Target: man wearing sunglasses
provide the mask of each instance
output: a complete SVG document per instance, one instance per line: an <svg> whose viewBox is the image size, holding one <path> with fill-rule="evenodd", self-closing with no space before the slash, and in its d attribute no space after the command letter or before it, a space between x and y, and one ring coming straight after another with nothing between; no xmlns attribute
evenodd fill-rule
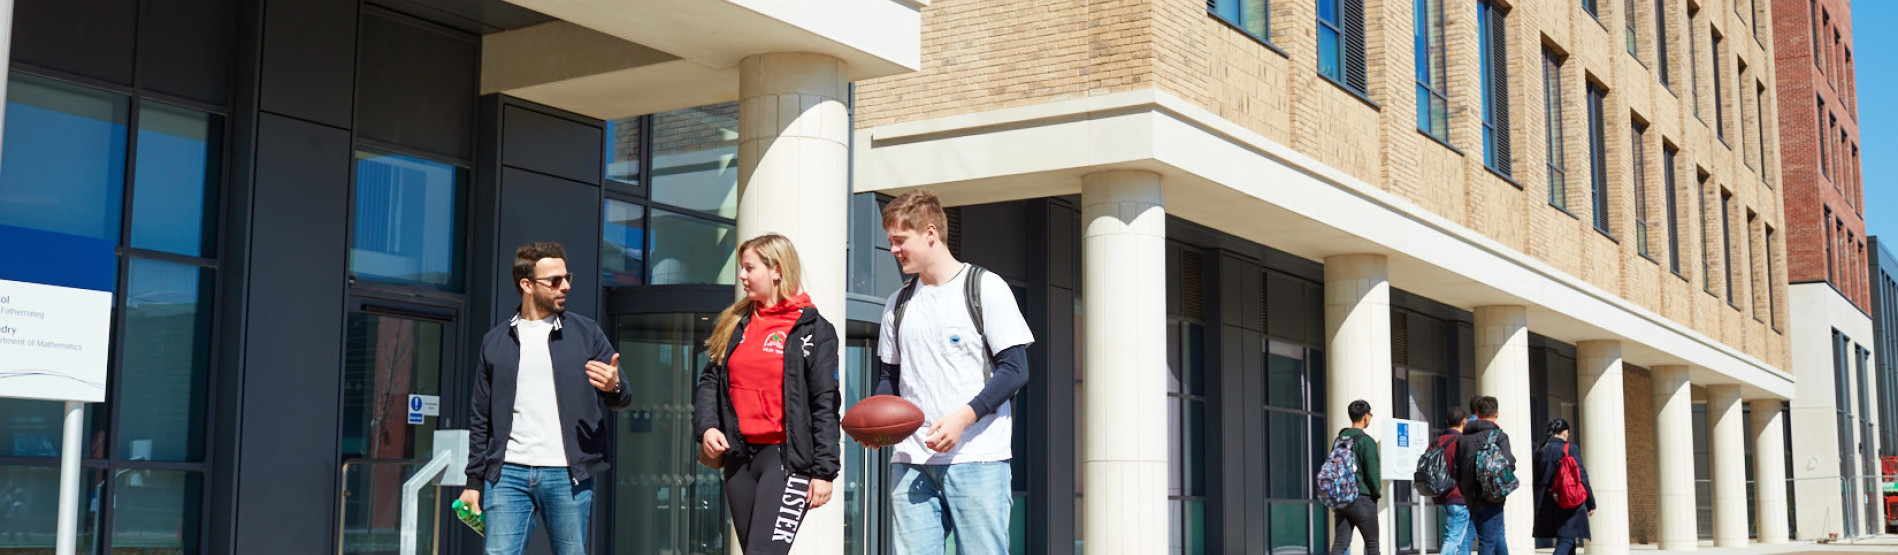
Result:
<svg viewBox="0 0 1898 555"><path fill-rule="evenodd" d="M459 498L476 513L486 514L485 552L490 555L519 555L524 549L537 515L544 521L555 554L584 555L595 477L605 474L608 438L605 432L606 411L625 411L631 403L613 346L595 321L563 310L574 277L567 271L564 248L556 242L536 242L517 249L512 272L522 299L518 314L486 334L481 345L471 406L468 487Z"/></svg>

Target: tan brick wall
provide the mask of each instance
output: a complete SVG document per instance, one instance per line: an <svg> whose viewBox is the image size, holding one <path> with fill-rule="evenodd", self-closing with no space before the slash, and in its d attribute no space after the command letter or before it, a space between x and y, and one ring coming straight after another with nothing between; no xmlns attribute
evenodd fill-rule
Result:
<svg viewBox="0 0 1898 555"><path fill-rule="evenodd" d="M1656 444L1652 378L1646 370L1628 367L1624 373L1624 414L1626 430L1625 444L1628 470L1630 543L1654 543L1657 539L1658 509L1658 473L1656 469Z"/></svg>
<svg viewBox="0 0 1898 555"><path fill-rule="evenodd" d="M1207 13L1205 0L1121 0L1093 2L1034 0L940 0L925 8L922 71L858 83L859 128L1146 88L1168 92L1645 307L1782 368L1790 367L1785 336L1768 324L1785 324L1785 231L1778 191L1761 180L1778 183L1777 127L1769 124L1760 138L1758 120L1777 121L1776 87L1770 74L1772 36L1754 37L1753 15L1736 13L1734 1L1750 13L1752 0L1701 0L1689 27L1686 1L1665 2L1670 86L1660 83L1653 1L1636 1L1637 56L1627 52L1624 1L1602 0L1598 21L1575 2L1505 2L1513 179L1500 178L1483 165L1477 1L1444 1L1449 145L1418 132L1416 121L1413 0L1366 0L1367 100L1318 75L1315 1L1270 0L1270 41L1260 40ZM1560 68L1567 211L1550 206L1542 51L1545 46L1565 58ZM1603 110L1610 234L1595 231L1584 88L1589 81L1607 88ZM1718 214L1701 223L1702 202L1717 202L1721 189L1734 193L1735 309L1725 299L1727 279ZM1636 242L1632 128L1636 120L1646 123L1644 172L1651 251L1642 257ZM1669 271L1662 144L1680 149L1676 170L1681 275ZM1761 279L1766 253L1751 248L1768 225L1777 232L1774 318L1748 287ZM1719 59L1724 119L1714 116L1714 60ZM1713 255L1713 296L1701 288L1702 256ZM1711 176L1705 198L1694 187L1701 172ZM1753 90L1765 86L1765 106L1755 107ZM1716 53L1710 42L1710 31L1725 37ZM1746 211L1757 212L1759 227L1748 228ZM1714 133L1716 120L1725 122L1725 142ZM1757 154L1760 140L1767 142L1765 161Z"/></svg>

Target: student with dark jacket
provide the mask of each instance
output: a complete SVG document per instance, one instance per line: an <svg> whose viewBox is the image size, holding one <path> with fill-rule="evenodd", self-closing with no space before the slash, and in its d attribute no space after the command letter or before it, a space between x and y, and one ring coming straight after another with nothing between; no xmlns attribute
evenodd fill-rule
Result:
<svg viewBox="0 0 1898 555"><path fill-rule="evenodd" d="M1537 471L1535 475L1535 518L1533 532L1534 538L1554 538L1556 542L1553 555L1571 555L1582 539L1590 538L1589 518L1595 510L1596 502L1586 469L1581 463L1578 450L1569 441L1570 425L1566 420L1558 418L1550 423L1548 439L1537 454ZM1586 503L1573 508L1561 508L1552 489L1555 483L1564 453L1574 458L1580 471L1581 484L1587 492Z"/></svg>
<svg viewBox="0 0 1898 555"><path fill-rule="evenodd" d="M1454 486L1450 491L1433 499L1433 503L1444 508L1446 514L1441 552L1447 555L1468 555L1475 538L1475 531L1465 499L1460 488ZM1447 414L1446 428L1433 440L1432 446L1441 446L1453 476L1455 476L1455 463L1458 452L1457 444L1468 419L1468 411L1461 407L1452 407Z"/></svg>
<svg viewBox="0 0 1898 555"><path fill-rule="evenodd" d="M1329 555L1344 555L1349 552L1352 530L1356 528L1364 542L1366 555L1380 554L1379 529L1377 507L1381 492L1381 465L1377 442L1365 432L1371 421L1371 407L1366 400L1355 400L1347 406L1347 414L1352 420L1352 425L1341 430L1338 438L1352 438L1351 452L1357 467L1356 478L1359 494L1355 501L1346 507L1334 510L1334 542Z"/></svg>
<svg viewBox="0 0 1898 555"><path fill-rule="evenodd" d="M1495 423L1498 416L1498 400L1490 396L1477 396L1470 401L1471 409L1478 419L1467 423L1457 443L1457 455L1453 467L1459 489L1464 498L1477 532L1478 550L1481 555L1507 555L1503 501L1489 501L1484 499L1478 477L1476 457L1493 434L1507 463L1507 468L1513 472L1516 462L1508 435Z"/></svg>
<svg viewBox="0 0 1898 555"><path fill-rule="evenodd" d="M693 420L702 463L723 469L726 496L741 549L748 555L788 553L808 510L823 506L832 498L832 483L840 472L839 392L836 376L840 349L834 327L821 317L801 287L801 273L797 255L789 239L774 233L747 240L739 248L739 281L745 294L721 314L706 345L712 359L702 372L695 391Z"/></svg>

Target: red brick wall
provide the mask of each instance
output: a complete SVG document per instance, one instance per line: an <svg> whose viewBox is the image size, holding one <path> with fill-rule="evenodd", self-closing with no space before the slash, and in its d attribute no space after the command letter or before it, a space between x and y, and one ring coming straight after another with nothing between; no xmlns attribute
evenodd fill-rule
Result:
<svg viewBox="0 0 1898 555"><path fill-rule="evenodd" d="M1784 230L1789 282L1827 281L1861 308L1869 306L1869 290L1860 247L1865 240L1862 186L1858 162L1852 149L1860 148L1856 106L1855 61L1847 62L1846 51L1854 52L1848 0L1774 0L1773 10L1777 85L1780 102L1780 126L1784 211L1788 229ZM1821 133L1817 100L1824 100L1827 127L1836 116L1838 125ZM1823 134L1832 161L1826 169L1820 143ZM1834 227L1833 248L1827 250L1827 226ZM1815 18L1821 38L1814 58ZM1827 267L1828 252L1833 258L1830 278ZM1828 207L1835 220L1824 221Z"/></svg>

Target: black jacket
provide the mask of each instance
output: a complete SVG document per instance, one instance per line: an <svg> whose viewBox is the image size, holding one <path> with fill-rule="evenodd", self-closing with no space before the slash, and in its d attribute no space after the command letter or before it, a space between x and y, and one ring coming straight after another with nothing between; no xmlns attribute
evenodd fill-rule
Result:
<svg viewBox="0 0 1898 555"><path fill-rule="evenodd" d="M548 347L554 374L556 401L562 422L563 440L571 480L576 485L609 469L606 457L611 442L606 427L606 408L618 413L629 408L632 399L622 370L617 393L601 392L593 387L587 376L585 366L588 361L611 362L616 349L595 321L575 313L562 311L555 320ZM515 326L520 320L518 313L508 322L489 331L484 337L479 351L469 424L470 452L466 473L469 478L468 488L479 489L500 477L511 427L519 369L520 345Z"/></svg>
<svg viewBox="0 0 1898 555"><path fill-rule="evenodd" d="M1479 419L1466 424L1463 433L1458 439L1456 459L1453 465L1453 473L1467 506L1473 509L1501 503L1488 503L1481 499L1480 488L1477 480L1475 459L1492 431L1499 432L1497 440L1511 470L1515 470L1517 462L1512 450L1509 436L1493 422Z"/></svg>
<svg viewBox="0 0 1898 555"><path fill-rule="evenodd" d="M784 391L785 461L788 469L833 482L841 470L839 455L840 444L839 409L841 398L838 387L839 342L833 326L820 316L816 308L806 307L791 328L784 355ZM731 400L728 367L720 363L708 363L699 376L694 396L693 437L695 443L701 441L707 429L717 428L726 435L731 446L724 456L728 465L734 457L749 456L752 452L739 431L739 421ZM746 314L738 323L724 358L728 361L732 353L743 340L742 336L752 317Z"/></svg>
<svg viewBox="0 0 1898 555"><path fill-rule="evenodd" d="M1590 532L1588 512L1596 509L1596 501L1585 465L1581 464L1580 449L1560 438L1551 438L1537 453L1537 469L1534 479L1535 494L1533 538L1590 538ZM1559 467L1564 445L1568 445L1568 454L1575 459L1581 471L1582 483L1588 494L1585 504L1571 509L1560 508L1550 489Z"/></svg>

